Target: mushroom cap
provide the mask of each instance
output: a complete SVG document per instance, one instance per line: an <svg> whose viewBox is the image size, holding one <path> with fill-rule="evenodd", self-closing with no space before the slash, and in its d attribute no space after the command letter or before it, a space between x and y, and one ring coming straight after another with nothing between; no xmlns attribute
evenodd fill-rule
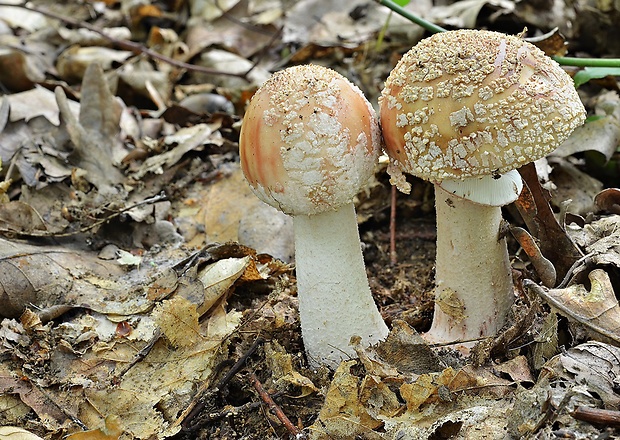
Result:
<svg viewBox="0 0 620 440"><path fill-rule="evenodd" d="M439 33L421 41L404 55L387 79L380 98L380 118L387 153L396 166L392 168L394 181L405 186L403 177L398 175L399 170L433 182L485 175L500 175L545 156L559 146L585 119L585 110L569 75L554 61L533 45L517 37L490 31L474 30L458 30Z"/></svg>
<svg viewBox="0 0 620 440"><path fill-rule="evenodd" d="M260 87L251 100L242 123L239 146L242 169L254 193L263 201L290 215L310 215L336 209L351 202L373 174L380 150L380 132L375 111L359 89L344 77L331 69L316 65L302 65L288 68L276 73Z"/></svg>

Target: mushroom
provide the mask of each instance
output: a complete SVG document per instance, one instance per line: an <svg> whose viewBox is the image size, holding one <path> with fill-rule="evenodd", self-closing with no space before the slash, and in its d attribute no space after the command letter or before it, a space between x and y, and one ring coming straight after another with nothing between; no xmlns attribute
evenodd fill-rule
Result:
<svg viewBox="0 0 620 440"><path fill-rule="evenodd" d="M374 110L360 90L335 71L316 65L305 65L288 68L273 75L254 95L247 109L241 128L239 147L242 170L254 193L263 201L293 217L297 284L303 341L311 364L336 367L342 358L356 355L349 344L351 336L360 336L365 347L387 337L388 330L374 302L366 275L353 200L373 174L380 150L380 131Z"/></svg>
<svg viewBox="0 0 620 440"><path fill-rule="evenodd" d="M403 173L408 173L432 182L435 187L437 226L437 243L434 318L426 339L438 342L463 341L493 335L505 324L514 296L507 246L500 231L501 207L516 200L522 188L522 181L516 169L548 154L567 138L572 130L584 122L585 111L569 75L554 61L533 45L517 37L489 31L459 30L436 34L421 41L404 55L387 79L380 98L380 120L387 152L390 157L390 181L406 194L411 188Z"/></svg>

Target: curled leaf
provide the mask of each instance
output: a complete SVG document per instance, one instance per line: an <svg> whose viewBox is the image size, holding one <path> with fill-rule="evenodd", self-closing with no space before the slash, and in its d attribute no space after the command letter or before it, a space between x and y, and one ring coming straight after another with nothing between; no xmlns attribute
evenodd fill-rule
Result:
<svg viewBox="0 0 620 440"><path fill-rule="evenodd" d="M594 269L588 276L591 286L589 291L583 284L574 285L563 289L553 289L547 290L528 280L524 280L524 286L540 295L544 300L561 314L571 320L580 323L596 334L620 343L620 307L616 298L609 275L603 269Z"/></svg>

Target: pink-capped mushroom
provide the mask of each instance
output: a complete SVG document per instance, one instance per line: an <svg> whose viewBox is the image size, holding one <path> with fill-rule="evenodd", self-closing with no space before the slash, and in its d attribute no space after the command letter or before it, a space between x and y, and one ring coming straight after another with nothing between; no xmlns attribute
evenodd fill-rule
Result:
<svg viewBox="0 0 620 440"><path fill-rule="evenodd" d="M432 327L426 336L429 340L441 342L462 341L493 335L504 325L514 296L509 259L505 239L500 235L501 207L516 200L523 186L517 168L544 156L558 147L585 118L585 111L569 75L554 61L533 45L518 37L489 31L459 30L436 34L420 42L404 55L387 79L380 100L380 118L386 150L391 159L388 169L392 182L405 192L410 190L403 173L409 173L435 184L437 227L437 243L435 293L436 302Z"/></svg>
<svg viewBox="0 0 620 440"><path fill-rule="evenodd" d="M317 65L305 65L288 68L273 75L254 95L245 114L240 135L240 154L242 169L252 190L260 199L293 217L297 284L302 335L309 360L313 365L324 364L334 367L344 358L356 355L349 345L351 336L361 336L363 344L369 345L386 338L388 330L371 295L363 260L353 200L374 172L380 150L380 133L375 112L360 90L337 72Z"/></svg>

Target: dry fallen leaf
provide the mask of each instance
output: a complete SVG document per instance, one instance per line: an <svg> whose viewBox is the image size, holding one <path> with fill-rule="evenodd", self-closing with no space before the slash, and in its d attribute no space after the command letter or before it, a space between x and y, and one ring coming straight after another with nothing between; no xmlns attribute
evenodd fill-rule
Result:
<svg viewBox="0 0 620 440"><path fill-rule="evenodd" d="M86 70L82 86L82 95L79 119L78 121L70 110L67 98L61 88L56 88L56 97L61 115L61 119L69 134L74 150L70 157L70 162L76 166L88 171L84 178L97 187L101 194L118 194L118 187L124 180L123 174L115 165L114 161L115 153L121 142L119 136L120 131L119 127L122 110L122 106L118 99L112 95L100 65L90 64Z"/></svg>
<svg viewBox="0 0 620 440"><path fill-rule="evenodd" d="M15 374L0 372L0 394L17 394L24 403L33 410L48 429L57 430L64 424L68 417L47 392L35 384L16 376Z"/></svg>
<svg viewBox="0 0 620 440"><path fill-rule="evenodd" d="M274 387L279 391L290 392L291 388L299 390L299 394L292 396L298 398L305 397L318 391L318 389L311 380L294 369L291 355L285 351L283 347L275 341L265 344L265 354L267 363L271 370L272 375L271 379L274 383Z"/></svg>
<svg viewBox="0 0 620 440"><path fill-rule="evenodd" d="M574 383L585 383L589 389L602 399L607 409L620 409L620 394L617 387L620 376L620 348L599 342L593 341L574 347L559 355L561 364L567 373L574 376Z"/></svg>
<svg viewBox="0 0 620 440"><path fill-rule="evenodd" d="M118 440L123 433L117 416L108 416L105 420L105 426L102 428L75 433L68 436L65 440Z"/></svg>
<svg viewBox="0 0 620 440"><path fill-rule="evenodd" d="M573 347L554 357L545 365L538 380L543 385L542 392L546 395L552 395L553 402L566 401L565 405L572 408L580 404L588 406L602 406L607 409L620 410L620 395L617 384L620 380L620 348L601 342L591 341ZM548 384L552 384L551 391Z"/></svg>
<svg viewBox="0 0 620 440"><path fill-rule="evenodd" d="M580 284L561 289L545 289L525 279L524 286L539 295L553 308L568 319L579 323L591 331L593 337L602 337L607 338L620 345L620 308L609 276L603 269L594 269L588 276L591 285L589 291L584 285Z"/></svg>
<svg viewBox="0 0 620 440"><path fill-rule="evenodd" d="M88 426L101 426L106 415L117 415L121 429L138 439L150 438L155 435L163 438L177 433L181 428L172 424L189 403L198 385L210 377L215 367L227 353L228 335L239 325L241 314L237 312L227 312L221 307L217 308L206 321L198 326L195 307L184 300L175 300L163 306L156 320L165 328L166 339L159 339L143 361L137 363L120 377L118 387L85 387L83 391L87 399L80 403L81 420ZM133 344L117 343L113 346L102 346L95 359L107 358L115 360L117 369L121 370L136 354ZM95 364L91 368L95 370L106 367ZM167 338L174 342L177 346L166 343ZM78 377L67 377L69 383ZM84 361L76 358L72 363ZM79 390L73 389L73 396Z"/></svg>
<svg viewBox="0 0 620 440"><path fill-rule="evenodd" d="M102 260L92 254L70 250L56 246L35 246L0 239L0 316L16 317L20 315L26 306L33 305L41 309L58 305L80 306L103 313L125 315L143 312L152 306L152 302L143 296L142 287L151 271L157 271L157 267L141 270L137 269L128 272L115 262Z"/></svg>
<svg viewBox="0 0 620 440"><path fill-rule="evenodd" d="M351 368L356 365L356 361L343 361L335 372L317 420L310 428L310 439L343 438L351 438L358 435L362 435L366 438L380 438L378 434L373 433L373 429L381 425L381 421L371 415L360 398L363 385L358 377L351 373Z"/></svg>
<svg viewBox="0 0 620 440"><path fill-rule="evenodd" d="M22 428L11 426L2 426L0 429L0 439L5 440L43 440L42 438Z"/></svg>

